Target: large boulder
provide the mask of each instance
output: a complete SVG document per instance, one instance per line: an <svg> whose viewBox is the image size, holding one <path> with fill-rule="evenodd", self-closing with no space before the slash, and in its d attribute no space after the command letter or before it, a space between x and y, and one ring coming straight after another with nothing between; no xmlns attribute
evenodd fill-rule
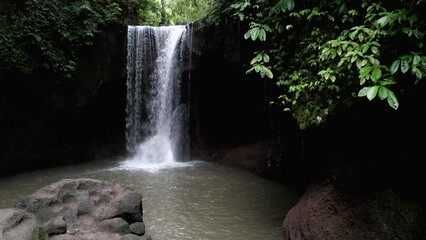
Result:
<svg viewBox="0 0 426 240"><path fill-rule="evenodd" d="M19 209L13 208L8 209L0 209L0 240L45 240L47 237L34 215Z"/></svg>
<svg viewBox="0 0 426 240"><path fill-rule="evenodd" d="M229 149L221 150L216 151L212 156L212 160L219 163L223 164L237 167L245 169L261 174L267 173L269 169L268 164L268 160L270 160L271 154L272 145L270 141L262 140L252 144Z"/></svg>
<svg viewBox="0 0 426 240"><path fill-rule="evenodd" d="M91 179L64 179L60 181L39 189L35 193L24 198L15 207L24 210L35 215L51 239L88 239L112 239L110 240L119 239L125 235L132 234L136 237L144 234L144 231L138 230L133 232L131 226L144 226L142 218L142 195L118 184Z"/></svg>
<svg viewBox="0 0 426 240"><path fill-rule="evenodd" d="M371 222L368 221L366 209L365 199L360 199L337 190L333 184L326 182L322 182L311 185L299 201L288 213L283 224L284 236L284 240L341 240L378 239Z"/></svg>

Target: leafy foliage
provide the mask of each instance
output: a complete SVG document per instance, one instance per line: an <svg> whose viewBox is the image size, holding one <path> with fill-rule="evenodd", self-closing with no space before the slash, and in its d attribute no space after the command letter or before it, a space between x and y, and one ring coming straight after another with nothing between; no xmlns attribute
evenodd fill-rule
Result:
<svg viewBox="0 0 426 240"><path fill-rule="evenodd" d="M252 67L246 72L257 72L262 77L275 78L277 85L283 90L278 99L286 111L291 111L301 128L323 123L329 115L336 111L364 98L372 101L376 99L385 100L392 109L399 109L398 93L414 87L426 74L426 59L425 50L423 46L426 22L424 15L425 1L401 1L381 2L372 0L356 1L335 0L331 1L314 1L306 0L296 2L292 0L267 1L263 0L238 0L231 3L219 2L216 6L216 11L248 24L249 29L243 37L258 42L264 42L251 62ZM222 21L227 18L215 17Z"/></svg>
<svg viewBox="0 0 426 240"><path fill-rule="evenodd" d="M175 0L170 2L168 6L169 22L170 25L181 24L186 24L204 18L207 13L209 8L213 1L214 0Z"/></svg>
<svg viewBox="0 0 426 240"><path fill-rule="evenodd" d="M2 26L0 32L0 54L1 70L16 70L28 73L41 69L47 70L65 78L71 78L76 66L77 57L77 53L80 48L84 46L91 45L94 35L101 30L101 28L107 24L118 20L122 10L123 3L112 0L85 0L65 1L55 0L51 1L33 0L23 1L23 5L16 4L11 12L2 13L0 17L0 23Z"/></svg>
<svg viewBox="0 0 426 240"><path fill-rule="evenodd" d="M141 25L150 25L152 26L169 25L186 24L201 19L205 17L208 11L214 0L160 0L146 0L141 6L139 10L140 22ZM137 0L141 2L141 0Z"/></svg>

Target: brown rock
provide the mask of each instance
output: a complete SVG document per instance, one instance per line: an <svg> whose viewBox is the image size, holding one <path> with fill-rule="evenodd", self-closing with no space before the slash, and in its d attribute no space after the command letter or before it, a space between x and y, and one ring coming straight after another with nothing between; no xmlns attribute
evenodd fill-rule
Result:
<svg viewBox="0 0 426 240"><path fill-rule="evenodd" d="M376 239L376 234L371 228L364 217L366 215L364 202L346 194L338 191L332 184L326 183L318 183L310 186L299 201L288 213L283 224L283 232L284 240L354 240L367 239L371 240Z"/></svg>

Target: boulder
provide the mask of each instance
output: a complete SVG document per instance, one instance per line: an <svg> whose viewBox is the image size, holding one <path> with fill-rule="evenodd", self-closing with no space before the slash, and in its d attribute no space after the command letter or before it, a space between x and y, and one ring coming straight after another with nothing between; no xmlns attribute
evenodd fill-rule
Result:
<svg viewBox="0 0 426 240"><path fill-rule="evenodd" d="M35 216L29 213L19 209L12 208L8 209L0 209L0 240L43 240L47 239L47 236L41 227Z"/></svg>
<svg viewBox="0 0 426 240"><path fill-rule="evenodd" d="M54 240L93 239L118 240L123 235L131 233L130 225L143 223L142 218L142 195L130 189L114 183L91 179L64 179L40 189L31 195L27 196L18 203L15 207L35 215L48 235ZM133 230L140 235L141 231Z"/></svg>
<svg viewBox="0 0 426 240"><path fill-rule="evenodd" d="M283 224L283 230L284 240L341 240L378 239L376 233L366 217L368 215L366 206L365 199L355 198L336 189L333 184L326 182L321 182L310 185L305 193L295 206L288 212Z"/></svg>

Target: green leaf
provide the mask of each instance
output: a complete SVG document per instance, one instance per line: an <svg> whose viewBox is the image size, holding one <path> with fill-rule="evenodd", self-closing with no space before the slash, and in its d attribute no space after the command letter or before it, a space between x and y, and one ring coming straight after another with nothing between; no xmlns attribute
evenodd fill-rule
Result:
<svg viewBox="0 0 426 240"><path fill-rule="evenodd" d="M243 21L245 17L246 16L242 13L237 13L235 14L239 17L240 21Z"/></svg>
<svg viewBox="0 0 426 240"><path fill-rule="evenodd" d="M353 31L349 36L351 40L355 40L354 39L358 33L358 31Z"/></svg>
<svg viewBox="0 0 426 240"><path fill-rule="evenodd" d="M413 58L413 64L416 65L420 63L421 59L422 58L418 55L414 55Z"/></svg>
<svg viewBox="0 0 426 240"><path fill-rule="evenodd" d="M363 35L362 33L358 35L358 38L361 43L364 39L364 33Z"/></svg>
<svg viewBox="0 0 426 240"><path fill-rule="evenodd" d="M287 10L289 10L289 11L293 9L294 9L295 5L294 1L292 0L287 0Z"/></svg>
<svg viewBox="0 0 426 240"><path fill-rule="evenodd" d="M268 54L264 53L262 53L262 58L265 63L269 62L270 60L270 58Z"/></svg>
<svg viewBox="0 0 426 240"><path fill-rule="evenodd" d="M254 67L254 69L257 73L258 72L261 70L261 65L260 64L256 64Z"/></svg>
<svg viewBox="0 0 426 240"><path fill-rule="evenodd" d="M374 82L375 82L379 79L381 78L382 74L381 70L377 67L375 67L372 72L371 77Z"/></svg>
<svg viewBox="0 0 426 240"><path fill-rule="evenodd" d="M388 95L387 99L388 103L393 109L397 110L399 106L399 103L394 93L390 90L388 90Z"/></svg>
<svg viewBox="0 0 426 240"><path fill-rule="evenodd" d="M359 69L363 68L362 67L362 63L361 59L357 59L356 61L356 65L358 68Z"/></svg>
<svg viewBox="0 0 426 240"><path fill-rule="evenodd" d="M273 74L271 70L269 68L265 67L265 70L264 68L267 77L271 79L273 78Z"/></svg>
<svg viewBox="0 0 426 240"><path fill-rule="evenodd" d="M390 68L390 72L391 74L395 74L398 70L400 64L400 60L398 59L399 60L395 60L392 64Z"/></svg>
<svg viewBox="0 0 426 240"><path fill-rule="evenodd" d="M402 59L401 61L400 68L401 66L401 71L402 73L406 73L408 71L410 66L407 59Z"/></svg>
<svg viewBox="0 0 426 240"><path fill-rule="evenodd" d="M259 29L258 33L258 37L260 41L265 41L266 39L266 33L265 29L261 28L263 29Z"/></svg>
<svg viewBox="0 0 426 240"><path fill-rule="evenodd" d="M253 41L257 39L259 35L259 27L255 27L249 30L244 34L244 38L246 39L251 38Z"/></svg>
<svg viewBox="0 0 426 240"><path fill-rule="evenodd" d="M252 32L251 37L251 38L253 41L257 39L259 35L259 28L257 27L255 27Z"/></svg>
<svg viewBox="0 0 426 240"><path fill-rule="evenodd" d="M420 69L415 66L413 66L412 69L412 73L416 75L416 78L420 79L424 76L423 75Z"/></svg>
<svg viewBox="0 0 426 240"><path fill-rule="evenodd" d="M325 73L324 76L325 80L328 80L330 77L330 73Z"/></svg>
<svg viewBox="0 0 426 240"><path fill-rule="evenodd" d="M417 16L415 15L413 15L408 18L410 25L413 25L414 22L417 21Z"/></svg>
<svg viewBox="0 0 426 240"><path fill-rule="evenodd" d="M366 66L362 68L361 68L359 73L362 75L367 75L371 70L372 72L373 67L371 66Z"/></svg>
<svg viewBox="0 0 426 240"><path fill-rule="evenodd" d="M378 91L378 95L381 100L383 100L387 98L388 96L389 89L383 86L380 86Z"/></svg>
<svg viewBox="0 0 426 240"><path fill-rule="evenodd" d="M368 90L372 87L363 87L358 93L358 97L362 97L367 96L367 94Z"/></svg>
<svg viewBox="0 0 426 240"><path fill-rule="evenodd" d="M393 79L389 78L387 78L385 79L380 81L381 86L392 85L396 83Z"/></svg>
<svg viewBox="0 0 426 240"><path fill-rule="evenodd" d="M383 17L378 20L378 24L382 27L383 27L389 23L389 17L387 16L385 16Z"/></svg>
<svg viewBox="0 0 426 240"><path fill-rule="evenodd" d="M375 98L378 92L379 86L375 85L377 86L374 86L370 87L367 91L367 97L370 101Z"/></svg>
<svg viewBox="0 0 426 240"><path fill-rule="evenodd" d="M370 46L367 44L363 45L361 52L362 51L364 53L366 53L368 50Z"/></svg>

